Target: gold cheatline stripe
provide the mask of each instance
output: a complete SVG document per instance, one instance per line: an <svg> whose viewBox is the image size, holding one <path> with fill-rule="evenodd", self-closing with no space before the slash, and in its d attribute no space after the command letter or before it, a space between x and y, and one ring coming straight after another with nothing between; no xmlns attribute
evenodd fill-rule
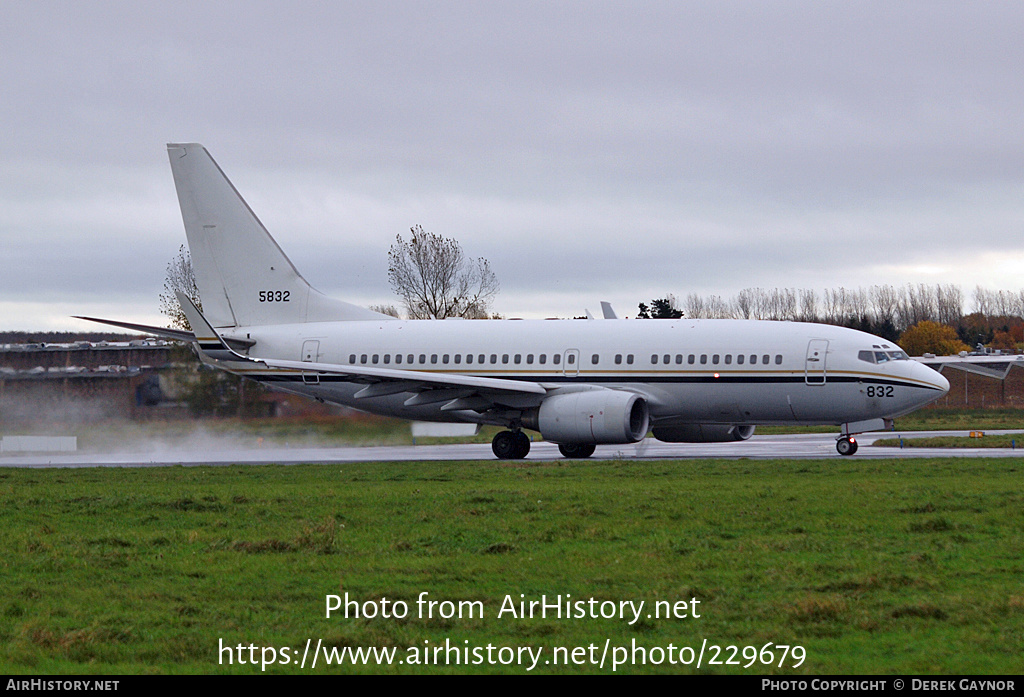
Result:
<svg viewBox="0 0 1024 697"><path fill-rule="evenodd" d="M778 377L806 375L805 371L798 370L778 371L638 371L634 374L629 373L588 370L569 375L563 372L555 372L539 373L527 370L487 370L473 371L441 370L420 370L400 368L385 368L389 370L414 371L440 376L449 375L457 375L470 377L488 374L529 376L541 380L545 377L635 377L639 379L645 377L694 376L712 377L716 372L722 377ZM864 377L881 380L896 380L927 387L935 387L929 383L913 378L858 371L837 371L823 374L827 381L827 377ZM263 370L251 371L235 371L242 375L311 374L346 374L344 370L328 371L307 370L287 368L268 368ZM363 375L354 372L349 374L355 377L379 377L371 374ZM383 379L401 379L389 377ZM411 381L417 379L410 376Z"/></svg>

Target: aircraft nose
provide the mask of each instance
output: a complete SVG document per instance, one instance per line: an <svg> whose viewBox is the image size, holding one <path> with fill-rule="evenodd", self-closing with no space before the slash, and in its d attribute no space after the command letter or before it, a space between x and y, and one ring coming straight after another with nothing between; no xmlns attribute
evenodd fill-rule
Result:
<svg viewBox="0 0 1024 697"><path fill-rule="evenodd" d="M927 366L920 364L916 364L915 377L924 382L937 391L932 400L940 398L948 393L950 388L949 382L942 374Z"/></svg>

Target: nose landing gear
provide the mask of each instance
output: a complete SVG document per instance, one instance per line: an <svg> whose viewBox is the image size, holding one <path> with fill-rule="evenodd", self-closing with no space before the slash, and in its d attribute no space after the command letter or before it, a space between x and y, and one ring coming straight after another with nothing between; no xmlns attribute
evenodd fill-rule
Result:
<svg viewBox="0 0 1024 697"><path fill-rule="evenodd" d="M845 456L850 456L856 453L858 448L858 444L853 436L846 436L838 439L836 443L836 448L839 454Z"/></svg>

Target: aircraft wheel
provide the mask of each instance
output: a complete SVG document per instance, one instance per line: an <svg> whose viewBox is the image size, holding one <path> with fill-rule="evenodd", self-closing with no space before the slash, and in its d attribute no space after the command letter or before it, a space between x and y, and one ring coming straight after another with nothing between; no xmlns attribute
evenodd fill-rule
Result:
<svg viewBox="0 0 1024 697"><path fill-rule="evenodd" d="M516 433L506 430L496 434L492 440L492 450L496 457L503 460L512 459L516 458L517 446L517 442Z"/></svg>
<svg viewBox="0 0 1024 697"><path fill-rule="evenodd" d="M515 440L515 451L513 457L515 459L522 459L526 457L530 450L531 442L528 436L521 431L514 432Z"/></svg>
<svg viewBox="0 0 1024 697"><path fill-rule="evenodd" d="M559 444L559 450L564 457L569 458L588 458L595 452L596 446L593 444Z"/></svg>
<svg viewBox="0 0 1024 697"><path fill-rule="evenodd" d="M529 437L521 431L514 431L506 430L496 434L492 441L492 450L498 459L522 459L526 457L529 452L531 444Z"/></svg>
<svg viewBox="0 0 1024 697"><path fill-rule="evenodd" d="M836 448L839 454L845 456L850 456L856 453L859 446L853 436L839 439L836 444Z"/></svg>

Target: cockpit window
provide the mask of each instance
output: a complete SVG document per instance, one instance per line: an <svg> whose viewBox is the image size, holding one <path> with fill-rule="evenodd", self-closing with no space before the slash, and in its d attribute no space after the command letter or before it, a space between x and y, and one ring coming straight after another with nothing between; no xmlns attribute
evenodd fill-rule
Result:
<svg viewBox="0 0 1024 697"><path fill-rule="evenodd" d="M880 351L862 350L858 352L858 359L870 363L882 363L892 361L909 360L908 356L905 352L900 350Z"/></svg>

